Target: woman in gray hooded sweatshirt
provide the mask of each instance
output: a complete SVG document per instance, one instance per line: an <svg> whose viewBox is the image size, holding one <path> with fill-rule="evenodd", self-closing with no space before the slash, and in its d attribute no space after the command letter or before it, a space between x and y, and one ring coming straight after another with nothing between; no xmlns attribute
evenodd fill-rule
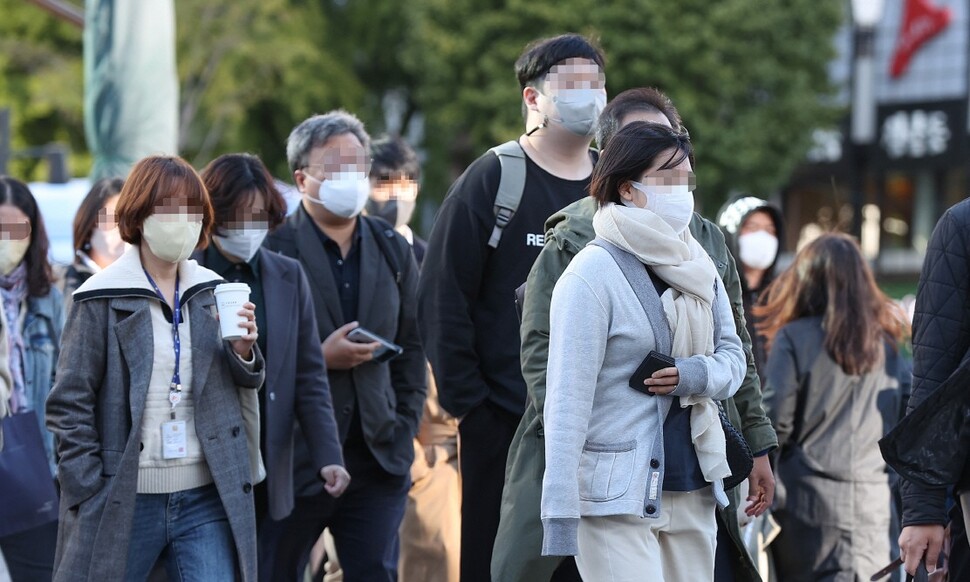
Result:
<svg viewBox="0 0 970 582"><path fill-rule="evenodd" d="M714 401L734 395L743 379L747 363L735 328L728 299L711 260L687 229L693 210L693 176L689 160L691 146L687 135L658 124L634 122L619 131L603 152L589 187L600 206L593 223L597 239L576 256L556 285L551 304L547 399L545 417L546 466L541 506L544 529L543 555L575 555L580 572L587 580L713 580L716 537L715 504L727 505L722 480L731 474L725 456L725 440ZM673 358L673 363L636 382L630 380L651 351Z"/></svg>

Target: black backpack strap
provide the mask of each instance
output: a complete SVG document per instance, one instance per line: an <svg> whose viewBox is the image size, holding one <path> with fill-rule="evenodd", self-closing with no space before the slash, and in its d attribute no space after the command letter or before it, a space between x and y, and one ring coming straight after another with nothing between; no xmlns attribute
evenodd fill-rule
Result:
<svg viewBox="0 0 970 582"><path fill-rule="evenodd" d="M403 276L403 268L407 261L406 252L396 241L396 232L384 221L365 216L361 216L362 222L366 223L374 234L374 237L380 250L392 272L399 290L402 284Z"/></svg>

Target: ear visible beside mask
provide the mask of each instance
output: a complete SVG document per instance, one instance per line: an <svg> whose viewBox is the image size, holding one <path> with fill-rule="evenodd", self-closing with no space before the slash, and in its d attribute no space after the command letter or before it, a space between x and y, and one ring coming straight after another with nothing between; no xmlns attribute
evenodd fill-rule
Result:
<svg viewBox="0 0 970 582"><path fill-rule="evenodd" d="M738 237L738 253L740 262L749 268L761 270L768 269L775 262L779 246L778 238L763 230L744 234Z"/></svg>

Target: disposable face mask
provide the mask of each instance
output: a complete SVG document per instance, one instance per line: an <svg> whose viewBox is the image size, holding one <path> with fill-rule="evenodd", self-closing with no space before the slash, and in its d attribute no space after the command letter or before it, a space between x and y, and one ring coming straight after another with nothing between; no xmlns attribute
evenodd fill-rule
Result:
<svg viewBox="0 0 970 582"><path fill-rule="evenodd" d="M96 228L92 231L90 242L91 248L103 257L113 261L120 257L123 253L125 249L125 242L122 240L119 229L117 227L107 230Z"/></svg>
<svg viewBox="0 0 970 582"><path fill-rule="evenodd" d="M213 235L213 239L216 240L219 247L222 251L247 262L251 260L258 251L268 233L268 229L254 228L236 230L227 230L225 236Z"/></svg>
<svg viewBox="0 0 970 582"><path fill-rule="evenodd" d="M552 101L559 115L558 121L569 131L579 136L589 136L593 135L599 117L606 105L606 91L595 89L564 89L552 96Z"/></svg>
<svg viewBox="0 0 970 582"><path fill-rule="evenodd" d="M774 262L777 255L779 244L778 238L763 230L744 234L738 237L739 258L742 264L750 268L761 270L768 269Z"/></svg>
<svg viewBox="0 0 970 582"><path fill-rule="evenodd" d="M161 220L155 215L151 215L145 221L142 228L142 234L152 253L160 259L172 263L178 263L188 258L197 246L202 227L202 221L190 221L186 219L170 220Z"/></svg>
<svg viewBox="0 0 970 582"><path fill-rule="evenodd" d="M332 178L321 181L307 174L306 179L320 184L317 199L309 195L304 196L310 202L321 205L333 214L346 218L352 218L358 215L363 209L368 199L370 191L370 183L366 174L359 172L339 172L334 174Z"/></svg>
<svg viewBox="0 0 970 582"><path fill-rule="evenodd" d="M30 245L30 239L29 237L19 240L0 240L0 274L7 275L11 273L22 261Z"/></svg>
<svg viewBox="0 0 970 582"><path fill-rule="evenodd" d="M668 186L669 192L662 194L651 193L649 187L637 182L631 182L632 186L644 195L646 202L645 208L661 218L679 235L687 228L693 215L694 207L694 200L693 195L688 184ZM636 206L632 203L627 203L624 199L624 204L628 206Z"/></svg>
<svg viewBox="0 0 970 582"><path fill-rule="evenodd" d="M369 199L366 206L366 210L369 215L378 217L388 222L396 229L408 224L412 217L416 207L416 200L389 200L381 202Z"/></svg>

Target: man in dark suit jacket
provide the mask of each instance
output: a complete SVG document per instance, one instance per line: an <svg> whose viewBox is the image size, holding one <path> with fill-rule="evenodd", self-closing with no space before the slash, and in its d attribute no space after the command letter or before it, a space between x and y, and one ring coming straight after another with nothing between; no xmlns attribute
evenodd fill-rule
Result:
<svg viewBox="0 0 970 582"><path fill-rule="evenodd" d="M282 227L267 237L266 247L299 260L308 275L347 468L354 479L339 501L321 493L319 481L310 472L304 479L298 446L295 511L286 519L270 523L277 540L275 555L267 565L279 580L300 577L309 549L326 526L332 530L346 580L395 581L398 557L398 530L404 511L413 453L412 439L416 435L426 392L425 363L416 325L417 267L407 241L382 221L360 215L368 196L369 137L358 119L342 110L309 118L292 131L287 144L288 161L304 201ZM349 333L359 326L403 348L401 355L381 363L373 358L379 343L355 343Z"/></svg>

